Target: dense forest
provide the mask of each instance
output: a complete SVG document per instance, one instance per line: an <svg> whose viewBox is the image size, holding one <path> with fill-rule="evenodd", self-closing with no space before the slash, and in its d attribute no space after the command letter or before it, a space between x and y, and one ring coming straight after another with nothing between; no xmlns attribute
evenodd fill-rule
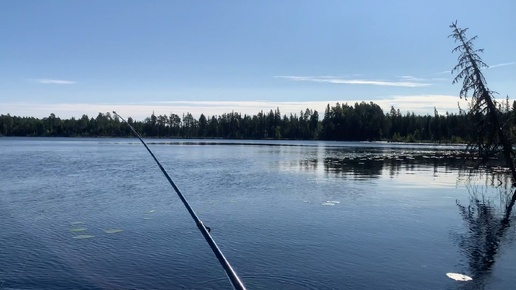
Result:
<svg viewBox="0 0 516 290"><path fill-rule="evenodd" d="M180 116L175 114L165 115L153 115L140 122L128 117L128 122L146 137L167 138L214 138L237 139L284 139L366 141L382 140L411 142L420 141L445 142L463 142L469 140L472 130L469 125L474 116L463 112L456 114L441 114L434 109L434 114L421 116L410 113L403 114L393 107L385 114L378 104L362 102L351 105L337 103L333 106L327 105L323 117L316 111L308 109L298 114L281 115L279 107L266 113L262 111L253 116L234 112L208 117L203 114L196 120L189 112ZM0 136L118 137L132 136L130 130L118 117L108 112L98 114L95 118L84 115L80 118L62 119L54 115L40 119L32 117L21 117L8 115L0 115ZM498 104L503 118L508 122L513 120L512 115L516 115L516 100L510 108L508 98L503 102Z"/></svg>

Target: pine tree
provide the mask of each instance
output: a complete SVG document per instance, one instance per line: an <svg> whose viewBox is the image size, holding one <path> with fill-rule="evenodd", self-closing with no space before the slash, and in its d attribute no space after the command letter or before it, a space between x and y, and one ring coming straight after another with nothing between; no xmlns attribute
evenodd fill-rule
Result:
<svg viewBox="0 0 516 290"><path fill-rule="evenodd" d="M453 69L452 73L458 72L453 81L454 85L462 80L462 87L459 94L460 98L467 99L471 93L470 109L469 113L473 120L476 129L469 147L476 150L484 161L501 153L512 174L512 179L513 185L516 181L516 170L514 164L514 158L515 156L512 145L508 138L508 126L503 125L501 113L494 97L495 92L490 90L484 77L481 70L489 66L478 56L484 49L475 49L473 42L477 39L477 35L468 39L466 35L467 28L463 29L458 27L456 21L450 25L453 33L448 36L454 38L458 46L453 49L452 52L459 52L458 63ZM507 208L506 215L508 218L516 199L516 190Z"/></svg>

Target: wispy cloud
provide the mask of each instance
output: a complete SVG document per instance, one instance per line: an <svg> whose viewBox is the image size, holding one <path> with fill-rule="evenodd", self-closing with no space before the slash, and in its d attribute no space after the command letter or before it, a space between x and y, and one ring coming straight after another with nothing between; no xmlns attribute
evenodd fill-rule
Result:
<svg viewBox="0 0 516 290"><path fill-rule="evenodd" d="M425 79L413 76L407 75L403 75L405 76L399 76L400 79L404 81L422 82L428 81Z"/></svg>
<svg viewBox="0 0 516 290"><path fill-rule="evenodd" d="M352 79L344 78L333 76L275 76L275 78L280 78L289 80L294 81L302 81L323 83L340 84L363 85L385 86L398 87L424 87L431 86L432 84L411 79L400 78L402 79L398 81L370 80L366 79ZM411 77L409 76L403 76L406 77Z"/></svg>
<svg viewBox="0 0 516 290"><path fill-rule="evenodd" d="M489 68L494 68L506 66L515 65L516 63L516 62L505 62L507 63L502 63L489 66Z"/></svg>
<svg viewBox="0 0 516 290"><path fill-rule="evenodd" d="M34 79L30 81L33 81L42 84L52 84L65 85L74 84L77 82L73 81L66 80L52 79Z"/></svg>
<svg viewBox="0 0 516 290"><path fill-rule="evenodd" d="M458 112L458 104L461 103L461 107L466 107L468 102L453 95L427 95L423 94L421 95L402 95L386 96L373 101L383 108L384 112L387 112L390 108L392 106L397 109L399 108L402 113L407 112L414 112L417 114L433 114L434 110L434 107L442 114L446 112Z"/></svg>
<svg viewBox="0 0 516 290"><path fill-rule="evenodd" d="M429 83L446 81L450 80L448 78L438 77L424 78L416 77L408 75L404 75L406 76L399 76L400 79L404 81L409 81L423 83Z"/></svg>
<svg viewBox="0 0 516 290"><path fill-rule="evenodd" d="M444 71L443 71L435 73L436 75L445 74L451 74L451 70L446 70Z"/></svg>
<svg viewBox="0 0 516 290"><path fill-rule="evenodd" d="M488 66L487 70L488 69L496 68L505 66L516 65L516 62L504 62L506 63L501 63L493 65ZM436 75L443 74L450 74L451 72L450 70L446 70L441 72L435 73Z"/></svg>
<svg viewBox="0 0 516 290"><path fill-rule="evenodd" d="M448 81L451 79L447 78L431 78L432 81L438 81L440 82L444 81Z"/></svg>

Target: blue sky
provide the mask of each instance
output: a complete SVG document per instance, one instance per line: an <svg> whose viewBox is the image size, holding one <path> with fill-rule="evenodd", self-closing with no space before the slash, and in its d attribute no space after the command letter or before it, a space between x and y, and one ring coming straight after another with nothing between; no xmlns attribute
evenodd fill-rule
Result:
<svg viewBox="0 0 516 290"><path fill-rule="evenodd" d="M142 120L153 112L157 114L184 113L215 115L233 111L251 114L279 107L283 114L294 112L307 108L323 111L326 104L372 101L387 109L393 106L404 112L433 113L434 105L440 113L457 111L459 85L452 85L450 71L456 63L457 56L450 52L456 44L449 38L451 22L457 20L460 27L470 27L469 36L478 35L477 46L485 49L484 61L492 67L484 72L490 88L500 93L499 98L514 97L516 74L515 1L383 1L222 1L127 1L5 0L0 2L0 114L43 117L53 113L63 118L78 117L85 113L94 118L99 113L116 110L123 115Z"/></svg>

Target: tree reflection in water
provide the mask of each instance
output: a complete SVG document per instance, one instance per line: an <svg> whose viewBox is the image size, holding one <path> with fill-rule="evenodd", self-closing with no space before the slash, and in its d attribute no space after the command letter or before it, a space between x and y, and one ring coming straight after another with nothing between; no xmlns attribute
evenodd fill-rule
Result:
<svg viewBox="0 0 516 290"><path fill-rule="evenodd" d="M510 241L514 238L509 231L513 204L511 204L512 189L508 180L501 180L510 178L506 175L499 175L494 173L489 176L484 176L486 183L483 185L473 185L471 179L467 186L470 194L469 201L469 205L465 206L458 201L456 202L461 216L466 224L466 232L455 236L456 240L461 251L466 257L469 270L467 274L474 279L469 282L462 282L458 284L459 289L483 289L485 288L493 266L500 250L502 244Z"/></svg>

